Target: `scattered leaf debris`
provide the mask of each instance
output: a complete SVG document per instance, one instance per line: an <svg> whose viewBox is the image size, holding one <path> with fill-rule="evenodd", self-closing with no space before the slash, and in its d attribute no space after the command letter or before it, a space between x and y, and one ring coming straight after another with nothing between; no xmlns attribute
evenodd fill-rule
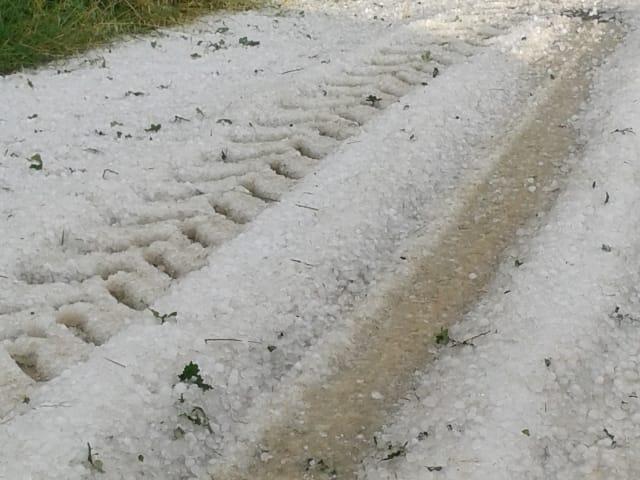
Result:
<svg viewBox="0 0 640 480"><path fill-rule="evenodd" d="M366 97L365 101L371 104L372 107L374 107L380 103L381 99L375 95L371 94Z"/></svg>
<svg viewBox="0 0 640 480"><path fill-rule="evenodd" d="M298 67L300 68L296 68L280 72L281 75L302 71L305 69L302 67ZM324 95L325 97L326 95L326 91L322 91L325 92Z"/></svg>
<svg viewBox="0 0 640 480"><path fill-rule="evenodd" d="M260 42L258 41L250 40L245 36L246 37L241 37L239 40L239 44L243 46L251 47L260 45Z"/></svg>
<svg viewBox="0 0 640 480"><path fill-rule="evenodd" d="M380 461L388 461L401 456L406 456L406 447L409 442L406 442L402 445L394 446L391 444L388 445L388 454Z"/></svg>
<svg viewBox="0 0 640 480"><path fill-rule="evenodd" d="M194 406L189 414L186 413L180 414L196 425L205 427L210 433L214 433L211 428L209 419L206 413L202 407Z"/></svg>
<svg viewBox="0 0 640 480"><path fill-rule="evenodd" d="M582 8L570 8L562 11L560 15L574 18L578 18L584 21L597 21L601 23L606 23L610 21L610 15L608 15L606 11L600 9Z"/></svg>
<svg viewBox="0 0 640 480"><path fill-rule="evenodd" d="M155 310L151 308L148 308L153 315L156 319L160 320L160 323L163 324L169 320L173 318L173 319L177 318L177 312L173 312L166 314L162 314Z"/></svg>
<svg viewBox="0 0 640 480"><path fill-rule="evenodd" d="M616 445L615 435L611 434L607 429L608 428L604 428L603 431L607 437L611 440L611 446L613 447L617 446Z"/></svg>
<svg viewBox="0 0 640 480"><path fill-rule="evenodd" d="M624 135L628 134L632 134L635 135L635 131L630 127L619 129L621 128L617 128L611 132L613 134L618 133Z"/></svg>
<svg viewBox="0 0 640 480"><path fill-rule="evenodd" d="M158 132L161 128L161 124L154 124L152 123L149 127L145 129L145 132Z"/></svg>
<svg viewBox="0 0 640 480"><path fill-rule="evenodd" d="M620 306L616 306L613 312L609 315L610 317L611 318L616 320L619 324L624 320L628 320L632 322L640 322L640 319L636 318L632 315L628 313L623 313L620 308Z"/></svg>
<svg viewBox="0 0 640 480"><path fill-rule="evenodd" d="M473 340L489 334L491 331L490 330L486 331L485 331L461 341L456 340L452 338L449 338L449 342L450 342L452 347L463 346L470 346L475 347Z"/></svg>
<svg viewBox="0 0 640 480"><path fill-rule="evenodd" d="M102 179L105 179L108 172L109 173L116 175L119 175L119 171L118 173L117 171L107 168L103 170L102 175Z"/></svg>

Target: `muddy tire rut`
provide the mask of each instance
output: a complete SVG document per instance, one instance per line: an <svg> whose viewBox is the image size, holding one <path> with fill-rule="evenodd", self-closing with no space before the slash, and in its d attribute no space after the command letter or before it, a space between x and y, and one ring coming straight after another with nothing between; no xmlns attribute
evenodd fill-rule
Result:
<svg viewBox="0 0 640 480"><path fill-rule="evenodd" d="M409 391L416 371L422 370L434 356L434 336L461 318L486 291L506 249L513 243L518 230L529 225L539 212L549 211L562 187L564 174L569 170L567 161L577 150L577 133L571 126L571 120L588 96L592 71L617 44L623 35L615 24L586 22L567 35L568 51L551 59L552 70L538 72L544 79L540 99L520 121L516 129L503 137L494 150L496 161L488 176L462 193L458 211L433 243L425 247L418 242L409 258L412 263L410 275L395 282L384 294L383 307L370 314L359 316L349 351L336 353L335 373L304 389L301 400L286 418L266 428L256 452L246 452L248 459L238 460L238 464L216 474L213 478L292 479L356 478L364 458L377 450L375 435L391 418L396 408Z"/></svg>

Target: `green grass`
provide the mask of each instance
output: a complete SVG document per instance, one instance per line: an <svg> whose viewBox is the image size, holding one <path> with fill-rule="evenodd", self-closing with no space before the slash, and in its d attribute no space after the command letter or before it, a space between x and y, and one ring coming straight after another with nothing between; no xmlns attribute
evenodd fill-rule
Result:
<svg viewBox="0 0 640 480"><path fill-rule="evenodd" d="M179 24L215 10L248 8L256 5L257 0L0 0L0 74L8 74L25 67L30 67L79 53L108 42L121 35L147 32L157 28Z"/></svg>

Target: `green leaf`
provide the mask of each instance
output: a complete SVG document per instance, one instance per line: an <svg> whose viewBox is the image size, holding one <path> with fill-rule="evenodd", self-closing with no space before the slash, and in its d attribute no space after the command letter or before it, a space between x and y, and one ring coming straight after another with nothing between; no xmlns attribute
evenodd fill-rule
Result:
<svg viewBox="0 0 640 480"><path fill-rule="evenodd" d="M183 382L188 383L192 383L194 384L204 391L212 389L212 386L204 382L203 378L200 374L200 369L198 365L193 362L191 362L185 366L182 373L179 375L179 379Z"/></svg>
<svg viewBox="0 0 640 480"><path fill-rule="evenodd" d="M195 377L199 377L199 366L193 362L191 362L185 366L182 373L179 375L179 379L184 382L189 381Z"/></svg>
<svg viewBox="0 0 640 480"><path fill-rule="evenodd" d="M31 163L29 167L30 169L39 170L37 171L42 170L43 166L43 162L41 157L40 154L36 153L31 157L29 159Z"/></svg>

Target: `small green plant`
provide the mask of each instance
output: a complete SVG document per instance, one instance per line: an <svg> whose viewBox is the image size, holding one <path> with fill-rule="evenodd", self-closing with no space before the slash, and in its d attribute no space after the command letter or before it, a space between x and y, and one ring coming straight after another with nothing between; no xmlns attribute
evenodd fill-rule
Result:
<svg viewBox="0 0 640 480"><path fill-rule="evenodd" d="M449 332L447 328L441 327L440 332L435 335L435 338L436 344L441 345L447 345L450 341Z"/></svg>
<svg viewBox="0 0 640 480"><path fill-rule="evenodd" d="M161 128L161 124L154 124L152 123L146 130L145 128L145 132L158 132Z"/></svg>
<svg viewBox="0 0 640 480"><path fill-rule="evenodd" d="M200 373L200 368L195 362L191 362L185 366L182 373L178 376L181 382L187 383L191 383L196 385L204 391L212 389L212 386L204 382L204 381Z"/></svg>
<svg viewBox="0 0 640 480"><path fill-rule="evenodd" d="M432 60L432 55L430 51L428 50L421 54L421 58L424 62L428 62Z"/></svg>

